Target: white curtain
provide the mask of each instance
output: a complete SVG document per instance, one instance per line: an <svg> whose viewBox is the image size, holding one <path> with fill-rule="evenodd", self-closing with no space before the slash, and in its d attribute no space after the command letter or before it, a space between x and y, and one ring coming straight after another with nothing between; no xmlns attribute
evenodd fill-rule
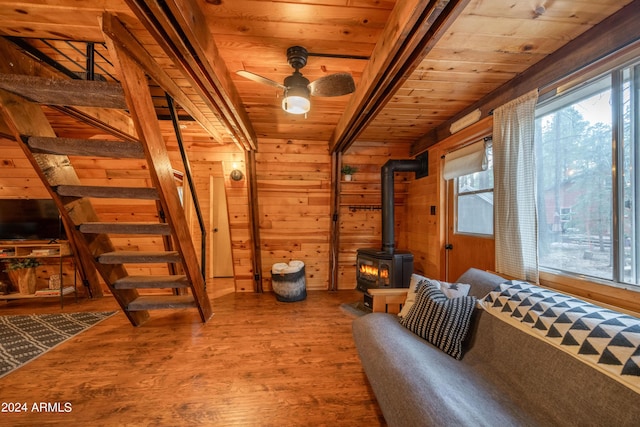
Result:
<svg viewBox="0 0 640 427"><path fill-rule="evenodd" d="M446 154L445 157L443 172L443 178L446 180L469 174L486 170L488 166L485 143L484 139L462 148Z"/></svg>
<svg viewBox="0 0 640 427"><path fill-rule="evenodd" d="M496 271L516 278L538 283L538 274L537 220L534 136L535 108L539 92L535 90L494 110L493 133L495 223Z"/></svg>

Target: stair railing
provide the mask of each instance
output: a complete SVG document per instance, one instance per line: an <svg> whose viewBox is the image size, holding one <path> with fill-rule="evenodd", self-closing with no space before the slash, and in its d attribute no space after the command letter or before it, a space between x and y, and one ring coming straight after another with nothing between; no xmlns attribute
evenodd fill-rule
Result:
<svg viewBox="0 0 640 427"><path fill-rule="evenodd" d="M201 233L201 258L200 262L201 266L201 271L204 281L206 290L206 236L207 234L204 221L191 172L190 165L183 142L177 113L173 99L169 94L165 94L173 126L182 160L185 170L185 176L186 176L197 217Z"/></svg>

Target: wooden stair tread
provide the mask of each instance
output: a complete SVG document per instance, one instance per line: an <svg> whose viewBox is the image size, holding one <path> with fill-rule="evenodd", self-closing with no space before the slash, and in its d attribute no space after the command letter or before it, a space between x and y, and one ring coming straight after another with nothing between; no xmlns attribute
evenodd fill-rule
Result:
<svg viewBox="0 0 640 427"><path fill-rule="evenodd" d="M127 309L129 311L142 311L147 310L170 309L190 308L197 307L193 296L189 295L181 296L159 295L148 296L139 296L128 304Z"/></svg>
<svg viewBox="0 0 640 427"><path fill-rule="evenodd" d="M119 187L97 186L67 185L60 185L53 188L59 196L82 197L105 198L135 199L158 200L158 194L156 188L144 187Z"/></svg>
<svg viewBox="0 0 640 427"><path fill-rule="evenodd" d="M102 264L114 264L137 263L174 263L182 261L178 251L160 252L128 251L115 251L113 252L105 252L97 257L98 262Z"/></svg>
<svg viewBox="0 0 640 427"><path fill-rule="evenodd" d="M45 137L37 137L33 136L28 138L27 142L32 151L36 152L66 155L118 158L130 158L141 159L145 158L143 147L139 142L131 142L100 140L91 140L67 138Z"/></svg>
<svg viewBox="0 0 640 427"><path fill-rule="evenodd" d="M91 222L78 225L79 232L91 234L144 234L171 235L171 230L169 225L165 223L161 223L111 222Z"/></svg>
<svg viewBox="0 0 640 427"><path fill-rule="evenodd" d="M117 83L91 80L54 79L14 74L0 74L0 88L22 96L37 103L49 105L96 107L120 109L128 109L121 85Z"/></svg>
<svg viewBox="0 0 640 427"><path fill-rule="evenodd" d="M190 283L185 275L160 275L158 276L127 276L113 282L113 287L117 289L157 288L155 289L172 288L189 288Z"/></svg>

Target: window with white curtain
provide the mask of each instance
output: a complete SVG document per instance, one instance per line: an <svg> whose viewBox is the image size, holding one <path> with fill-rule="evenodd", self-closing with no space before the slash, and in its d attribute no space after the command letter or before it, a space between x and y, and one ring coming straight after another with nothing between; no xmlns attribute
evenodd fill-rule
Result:
<svg viewBox="0 0 640 427"><path fill-rule="evenodd" d="M640 130L640 62L613 69L605 74L567 90L539 104L536 110L536 160L538 189L539 253L539 267L556 271L587 276L614 283L640 285L639 262L640 211L636 205L640 192L640 175L636 172L640 166L639 134Z"/></svg>
<svg viewBox="0 0 640 427"><path fill-rule="evenodd" d="M455 213L455 232L463 234L493 235L493 217L494 213L493 194L493 159L490 139L485 139L474 143L446 155L443 175L445 179L455 179L454 205Z"/></svg>

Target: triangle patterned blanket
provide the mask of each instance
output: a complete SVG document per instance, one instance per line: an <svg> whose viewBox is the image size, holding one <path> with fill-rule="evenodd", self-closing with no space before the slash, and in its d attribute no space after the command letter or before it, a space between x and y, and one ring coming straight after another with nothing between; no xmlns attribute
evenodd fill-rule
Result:
<svg viewBox="0 0 640 427"><path fill-rule="evenodd" d="M640 319L586 302L577 298L546 289L520 281L507 281L488 294L481 302L482 307L488 312L502 319L528 333L544 340L585 362L592 365L597 369L640 393Z"/></svg>

